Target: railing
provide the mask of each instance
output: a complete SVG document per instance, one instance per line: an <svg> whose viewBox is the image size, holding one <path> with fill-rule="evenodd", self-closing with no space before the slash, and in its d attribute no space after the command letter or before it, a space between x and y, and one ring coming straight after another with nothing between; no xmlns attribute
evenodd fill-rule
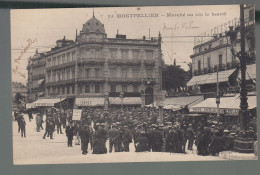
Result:
<svg viewBox="0 0 260 175"><path fill-rule="evenodd" d="M48 82L44 85L49 86L55 86L64 85L71 84L75 83L75 80L74 79L71 79L67 80L63 80L52 82Z"/></svg>
<svg viewBox="0 0 260 175"><path fill-rule="evenodd" d="M79 59L77 63L80 64L94 64L92 65L97 64L104 64L105 60L106 59L100 58L81 58L80 61Z"/></svg>
<svg viewBox="0 0 260 175"><path fill-rule="evenodd" d="M46 68L47 72L49 70L60 69L68 67L73 66L75 65L75 61L71 61L71 62L64 63L57 65L56 65L49 67Z"/></svg>
<svg viewBox="0 0 260 175"><path fill-rule="evenodd" d="M105 82L105 78L103 77L80 77L75 80L78 82Z"/></svg>
<svg viewBox="0 0 260 175"><path fill-rule="evenodd" d="M109 64L118 65L140 65L141 64L141 60L133 59L109 59Z"/></svg>
<svg viewBox="0 0 260 175"><path fill-rule="evenodd" d="M141 79L139 78L109 78L108 81L113 83L117 82L122 83L126 82L124 83L141 83Z"/></svg>

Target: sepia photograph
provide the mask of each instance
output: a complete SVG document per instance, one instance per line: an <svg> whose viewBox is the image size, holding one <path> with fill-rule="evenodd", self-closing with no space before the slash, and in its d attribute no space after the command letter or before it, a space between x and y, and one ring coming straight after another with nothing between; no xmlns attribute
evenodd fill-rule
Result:
<svg viewBox="0 0 260 175"><path fill-rule="evenodd" d="M28 9L11 9L10 14L11 43L12 107L12 133L13 165L104 163L199 161L258 160L257 121L256 64L255 33L255 4L234 4L229 5L165 6L117 7Z"/></svg>

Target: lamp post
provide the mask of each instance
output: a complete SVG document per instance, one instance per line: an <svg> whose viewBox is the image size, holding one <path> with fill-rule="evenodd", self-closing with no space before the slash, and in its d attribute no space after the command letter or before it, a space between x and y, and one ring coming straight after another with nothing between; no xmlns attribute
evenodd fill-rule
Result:
<svg viewBox="0 0 260 175"><path fill-rule="evenodd" d="M217 66L217 93L216 97L217 111L217 118L219 118L219 108L220 100L219 87L219 80L218 76L219 66Z"/></svg>
<svg viewBox="0 0 260 175"><path fill-rule="evenodd" d="M119 98L120 96L121 100L121 113L123 110L123 104L124 92L120 92Z"/></svg>
<svg viewBox="0 0 260 175"><path fill-rule="evenodd" d="M230 30L225 34L230 37L231 47L232 54L239 58L240 60L241 77L240 90L240 110L239 114L240 120L240 132L234 143L234 149L239 152L249 153L254 151L254 146L253 148L254 140L251 136L247 130L248 105L247 100L247 94L245 77L246 73L246 62L245 43L245 32L244 11L244 4L240 4L240 24L241 44L241 50L237 55L235 52L233 45L235 45L237 41L237 34L238 30L233 30L233 27L230 27Z"/></svg>

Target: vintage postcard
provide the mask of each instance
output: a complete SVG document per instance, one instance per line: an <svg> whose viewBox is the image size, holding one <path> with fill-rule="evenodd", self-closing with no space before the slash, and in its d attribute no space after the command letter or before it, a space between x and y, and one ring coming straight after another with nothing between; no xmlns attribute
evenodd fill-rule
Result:
<svg viewBox="0 0 260 175"><path fill-rule="evenodd" d="M256 68L255 35L255 6L251 4L180 6L127 7L105 8L29 9L11 10L11 43L13 120L12 124L13 142L13 161L14 165L37 164L105 163L128 162L213 161L238 160L257 160Z"/></svg>

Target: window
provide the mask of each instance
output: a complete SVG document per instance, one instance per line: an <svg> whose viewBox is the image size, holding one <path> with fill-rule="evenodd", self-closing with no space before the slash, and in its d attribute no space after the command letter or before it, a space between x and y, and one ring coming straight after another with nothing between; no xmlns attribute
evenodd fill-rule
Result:
<svg viewBox="0 0 260 175"><path fill-rule="evenodd" d="M68 85L67 90L67 94L70 94L70 87Z"/></svg>
<svg viewBox="0 0 260 175"><path fill-rule="evenodd" d="M122 53L122 59L127 59L128 57L128 52L126 50L122 50L121 55Z"/></svg>
<svg viewBox="0 0 260 175"><path fill-rule="evenodd" d="M133 85L133 92L138 92L139 91L138 86L139 85Z"/></svg>
<svg viewBox="0 0 260 175"><path fill-rule="evenodd" d="M139 78L139 70L137 69L133 69L133 78Z"/></svg>
<svg viewBox="0 0 260 175"><path fill-rule="evenodd" d="M111 85L111 86L110 89L111 87L111 92L116 92L116 85Z"/></svg>
<svg viewBox="0 0 260 175"><path fill-rule="evenodd" d="M51 82L51 74L52 73L48 72L48 81L46 82Z"/></svg>
<svg viewBox="0 0 260 175"><path fill-rule="evenodd" d="M72 60L76 59L75 58L75 51L73 51L72 54Z"/></svg>
<svg viewBox="0 0 260 175"><path fill-rule="evenodd" d="M208 68L210 69L211 65L211 58L209 56L207 59Z"/></svg>
<svg viewBox="0 0 260 175"><path fill-rule="evenodd" d="M95 85L95 93L100 93L100 85Z"/></svg>
<svg viewBox="0 0 260 175"><path fill-rule="evenodd" d="M65 80L65 70L63 68L62 73L62 80Z"/></svg>
<svg viewBox="0 0 260 175"><path fill-rule="evenodd" d="M95 53L95 58L101 58L101 50L99 49L97 49Z"/></svg>
<svg viewBox="0 0 260 175"><path fill-rule="evenodd" d="M85 85L85 93L90 93L90 86L89 85Z"/></svg>
<svg viewBox="0 0 260 175"><path fill-rule="evenodd" d="M101 69L97 68L95 70L95 77L100 77L101 75Z"/></svg>
<svg viewBox="0 0 260 175"><path fill-rule="evenodd" d="M53 60L52 66L55 66L56 64L56 57L54 57Z"/></svg>
<svg viewBox="0 0 260 175"><path fill-rule="evenodd" d="M75 68L72 68L72 77L74 80L75 76Z"/></svg>
<svg viewBox="0 0 260 175"><path fill-rule="evenodd" d="M127 78L127 70L126 69L122 69L122 73L121 71L122 75L122 78Z"/></svg>
<svg viewBox="0 0 260 175"><path fill-rule="evenodd" d="M70 62L71 61L70 54L71 53L67 53L67 62Z"/></svg>
<svg viewBox="0 0 260 175"><path fill-rule="evenodd" d="M122 92L127 92L127 85L122 85Z"/></svg>
<svg viewBox="0 0 260 175"><path fill-rule="evenodd" d="M139 59L139 51L133 51L133 59Z"/></svg>
<svg viewBox="0 0 260 175"><path fill-rule="evenodd" d="M255 13L254 9L251 9L249 12L249 21L256 19L255 18Z"/></svg>
<svg viewBox="0 0 260 175"><path fill-rule="evenodd" d="M220 54L219 57L219 65L221 68L222 64L222 54Z"/></svg>
<svg viewBox="0 0 260 175"><path fill-rule="evenodd" d="M66 94L65 93L65 87L63 85L62 90L62 95Z"/></svg>
<svg viewBox="0 0 260 175"><path fill-rule="evenodd" d="M147 51L146 50L145 55L146 60L153 60L153 51Z"/></svg>
<svg viewBox="0 0 260 175"><path fill-rule="evenodd" d="M52 79L54 83L56 80L56 73L55 70L52 74Z"/></svg>
<svg viewBox="0 0 260 175"><path fill-rule="evenodd" d="M72 86L72 94L76 93L75 92L75 88L76 87Z"/></svg>
<svg viewBox="0 0 260 175"><path fill-rule="evenodd" d="M148 69L146 70L147 76L148 77L153 77L153 73L152 69Z"/></svg>
<svg viewBox="0 0 260 175"><path fill-rule="evenodd" d="M59 66L60 63L61 65L61 57L59 55L57 58L58 62L57 60Z"/></svg>
<svg viewBox="0 0 260 175"><path fill-rule="evenodd" d="M65 63L66 62L65 58L65 54L63 54L62 57L62 63Z"/></svg>
<svg viewBox="0 0 260 175"><path fill-rule="evenodd" d="M114 68L112 68L110 74L111 77L114 78L116 77L116 69Z"/></svg>
<svg viewBox="0 0 260 175"><path fill-rule="evenodd" d="M67 80L71 79L70 78L70 69L69 67L66 71L67 76Z"/></svg>
<svg viewBox="0 0 260 175"><path fill-rule="evenodd" d="M112 50L110 51L111 55L112 60L113 59L117 59L117 51L116 50Z"/></svg>
<svg viewBox="0 0 260 175"><path fill-rule="evenodd" d="M88 68L86 69L85 70L85 77L88 78L90 77L90 69Z"/></svg>
<svg viewBox="0 0 260 175"><path fill-rule="evenodd" d="M198 60L198 70L200 73L201 69L201 62L202 61Z"/></svg>
<svg viewBox="0 0 260 175"><path fill-rule="evenodd" d="M51 94L49 86L47 89L48 95L50 95Z"/></svg>

